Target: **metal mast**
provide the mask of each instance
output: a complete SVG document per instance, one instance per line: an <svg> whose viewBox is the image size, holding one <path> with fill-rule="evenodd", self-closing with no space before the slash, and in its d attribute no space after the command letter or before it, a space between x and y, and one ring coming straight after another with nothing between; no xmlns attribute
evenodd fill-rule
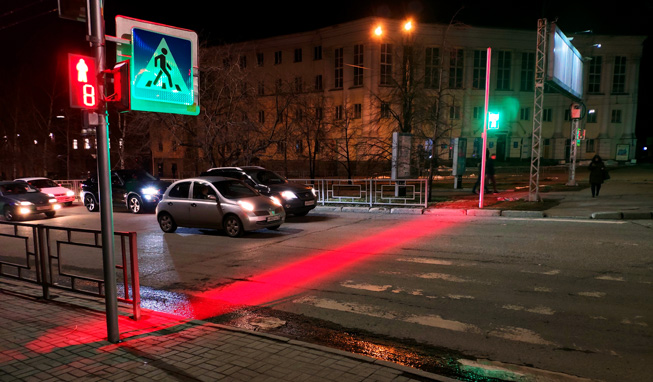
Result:
<svg viewBox="0 0 653 382"><path fill-rule="evenodd" d="M540 201L539 190L539 172L541 151L542 117L544 92L545 74L546 74L547 38L548 24L546 19L538 19L537 37L535 79L534 102L533 127L532 139L529 189L529 201Z"/></svg>

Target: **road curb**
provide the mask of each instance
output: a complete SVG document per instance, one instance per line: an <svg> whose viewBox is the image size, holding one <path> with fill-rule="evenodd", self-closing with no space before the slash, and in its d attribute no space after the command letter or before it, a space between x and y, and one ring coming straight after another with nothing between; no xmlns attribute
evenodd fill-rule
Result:
<svg viewBox="0 0 653 382"><path fill-rule="evenodd" d="M508 210L502 210L501 212L501 216L506 217L530 218L544 218L545 216L544 212L540 211L528 211Z"/></svg>
<svg viewBox="0 0 653 382"><path fill-rule="evenodd" d="M469 209L467 210L467 214L468 216L489 217L497 217L501 216L501 210L485 209Z"/></svg>
<svg viewBox="0 0 653 382"><path fill-rule="evenodd" d="M594 219L610 219L617 220L622 219L622 213L620 212L595 212L591 214L591 218Z"/></svg>
<svg viewBox="0 0 653 382"><path fill-rule="evenodd" d="M428 215L441 216L459 216L468 215L467 210L463 209L449 209L443 208L439 209L435 208L437 209L428 209L424 210L424 214Z"/></svg>

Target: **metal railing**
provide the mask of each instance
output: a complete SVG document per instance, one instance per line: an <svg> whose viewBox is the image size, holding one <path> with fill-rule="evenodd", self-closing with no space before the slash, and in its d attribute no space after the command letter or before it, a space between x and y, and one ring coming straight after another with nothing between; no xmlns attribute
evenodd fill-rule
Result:
<svg viewBox="0 0 653 382"><path fill-rule="evenodd" d="M50 299L50 287L68 290L76 293L100 297L104 297L104 284L102 268L102 254L101 231L97 230L78 229L0 221L0 276L8 277L39 284L43 287L43 298ZM116 255L116 270L118 294L118 301L131 305L134 319L140 319L140 288L138 268L137 237L135 232L114 232Z"/></svg>
<svg viewBox="0 0 653 382"><path fill-rule="evenodd" d="M400 180L382 179L292 179L291 181L312 186L318 193L318 203L323 205L328 204L360 204L370 206L382 206L427 207L427 179L404 179Z"/></svg>

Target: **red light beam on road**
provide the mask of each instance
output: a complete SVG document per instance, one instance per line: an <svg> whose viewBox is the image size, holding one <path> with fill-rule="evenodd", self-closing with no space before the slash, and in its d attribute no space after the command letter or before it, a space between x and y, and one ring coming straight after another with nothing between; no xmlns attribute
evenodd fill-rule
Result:
<svg viewBox="0 0 653 382"><path fill-rule="evenodd" d="M190 300L191 307L194 314L193 318L202 319L228 313L242 306L264 305L294 295L319 282L338 277L355 265L359 265L373 257L416 239L439 234L450 227L453 223L421 218L400 224L396 227L389 229L334 249L312 255L306 258L250 278L244 281L238 281L230 285L194 295Z"/></svg>

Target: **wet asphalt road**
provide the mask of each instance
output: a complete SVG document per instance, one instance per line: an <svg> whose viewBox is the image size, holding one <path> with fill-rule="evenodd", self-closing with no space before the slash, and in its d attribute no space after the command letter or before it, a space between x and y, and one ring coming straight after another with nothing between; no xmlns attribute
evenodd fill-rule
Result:
<svg viewBox="0 0 653 382"><path fill-rule="evenodd" d="M607 381L649 381L649 365L653 363L651 348L653 298L651 221L600 221L555 219L519 219L316 213L300 218L290 217L279 231L257 231L235 240L217 231L180 228L175 234L162 234L153 214L134 215L116 210L114 218L115 231L137 231L143 307L302 338L329 336L331 344L381 357L404 344L408 349L441 349L452 358L467 358L462 368L474 372L479 365L471 361L483 359L520 366L519 373L536 374L542 370ZM91 214L79 205L62 210L57 218L30 222L50 225L99 229L99 214ZM317 325L331 331L315 333ZM371 341L355 346L362 337ZM400 362L411 363L408 354Z"/></svg>

